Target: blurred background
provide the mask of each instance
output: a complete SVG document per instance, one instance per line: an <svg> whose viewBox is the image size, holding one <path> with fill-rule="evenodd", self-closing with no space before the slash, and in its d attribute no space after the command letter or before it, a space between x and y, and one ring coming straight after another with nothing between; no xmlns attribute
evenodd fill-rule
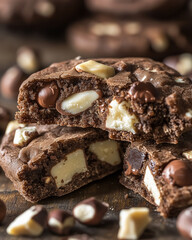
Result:
<svg viewBox="0 0 192 240"><path fill-rule="evenodd" d="M3 132L8 121L13 117L16 110L16 101L20 85L29 75L53 63L80 56L84 58L93 57L149 57L162 62L178 70L181 74L192 78L192 0L0 0L0 129Z"/></svg>

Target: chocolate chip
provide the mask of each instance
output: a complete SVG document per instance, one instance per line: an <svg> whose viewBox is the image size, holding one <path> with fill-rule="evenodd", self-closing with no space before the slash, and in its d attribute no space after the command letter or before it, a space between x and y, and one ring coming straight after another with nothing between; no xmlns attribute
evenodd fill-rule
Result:
<svg viewBox="0 0 192 240"><path fill-rule="evenodd" d="M188 161L176 160L172 161L164 168L162 175L165 180L165 181L171 184L181 186L179 187L192 185L192 162Z"/></svg>
<svg viewBox="0 0 192 240"><path fill-rule="evenodd" d="M188 208L182 211L179 215L177 219L176 225L178 230L182 236L188 239L192 239L192 235L191 231L192 227L192 207Z"/></svg>
<svg viewBox="0 0 192 240"><path fill-rule="evenodd" d="M57 99L59 95L59 90L56 84L55 83L51 83L53 84L50 84L44 87L39 91L38 95L37 100L40 106L42 106L44 108L49 108L54 107Z"/></svg>
<svg viewBox="0 0 192 240"><path fill-rule="evenodd" d="M135 82L131 87L128 93L132 99L136 100L142 103L155 102L156 98L157 100L158 94L157 89L149 82Z"/></svg>
<svg viewBox="0 0 192 240"><path fill-rule="evenodd" d="M125 154L125 162L127 166L127 170L125 171L125 175L131 175L131 174L135 175L139 175L139 170L141 169L142 165L145 160L146 155L138 150L136 149L128 149Z"/></svg>

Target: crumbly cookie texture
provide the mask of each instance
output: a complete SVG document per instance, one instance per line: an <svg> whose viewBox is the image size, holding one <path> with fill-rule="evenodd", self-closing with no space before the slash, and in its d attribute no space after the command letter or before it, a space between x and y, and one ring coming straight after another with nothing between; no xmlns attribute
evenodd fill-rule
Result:
<svg viewBox="0 0 192 240"><path fill-rule="evenodd" d="M109 132L109 137L112 139L130 141L153 139L158 143L166 142L177 143L179 138L182 133L192 129L192 89L191 82L187 77L183 77L177 72L163 64L146 58L126 58L122 59L103 59L81 60L74 60L53 64L48 68L34 74L25 81L21 86L18 101L19 112L16 114L16 118L23 123L56 124L63 126L81 127L85 128L90 127L100 128Z"/></svg>
<svg viewBox="0 0 192 240"><path fill-rule="evenodd" d="M182 209L191 205L192 189L192 177L191 173L192 169L192 145L191 140L192 136L192 132L184 134L178 144L161 144L157 145L150 141L142 142L144 143L138 142L132 143L127 149L124 158L124 170L120 182L126 187L135 191L148 200L148 201L157 206L157 210L165 217L175 215Z"/></svg>
<svg viewBox="0 0 192 240"><path fill-rule="evenodd" d="M121 167L121 163L123 151L123 143L108 139L107 133L101 130L89 129L68 128L55 125L30 125L22 126L14 123L13 129L11 125L11 131L4 136L0 150L0 165L3 169L7 177L13 182L15 187L25 199L32 202L36 202L50 196L60 196L71 192L95 180L97 180L117 171Z"/></svg>

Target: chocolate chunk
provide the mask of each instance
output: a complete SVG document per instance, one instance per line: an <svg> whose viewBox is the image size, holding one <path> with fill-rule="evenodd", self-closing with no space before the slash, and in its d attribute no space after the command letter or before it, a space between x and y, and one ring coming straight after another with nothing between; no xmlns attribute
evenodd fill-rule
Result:
<svg viewBox="0 0 192 240"><path fill-rule="evenodd" d="M192 185L192 162L188 161L176 160L172 161L164 168L162 175L166 181L167 182L171 184L180 186L180 187L184 186L188 186Z"/></svg>
<svg viewBox="0 0 192 240"><path fill-rule="evenodd" d="M54 107L57 99L59 95L59 91L57 85L55 83L51 83L53 84L50 84L44 87L39 91L37 100L40 106L42 106L44 108L49 108Z"/></svg>
<svg viewBox="0 0 192 240"><path fill-rule="evenodd" d="M124 160L127 166L127 170L125 171L125 175L129 175L133 174L135 175L139 175L139 170L141 169L142 165L145 160L146 155L138 150L136 149L127 149L127 151L126 151Z"/></svg>
<svg viewBox="0 0 192 240"><path fill-rule="evenodd" d="M1 79L0 88L1 93L5 98L12 99L17 98L19 92L19 88L23 81L28 77L19 67L15 66L14 66L10 68L4 73L4 74Z"/></svg>
<svg viewBox="0 0 192 240"><path fill-rule="evenodd" d="M178 230L182 236L188 239L192 239L192 231L191 233L192 225L192 207L188 208L182 211L179 215L177 219L176 225Z"/></svg>
<svg viewBox="0 0 192 240"><path fill-rule="evenodd" d="M135 82L131 87L128 93L129 93L130 97L134 99L135 100L137 100L142 103L155 102L158 96L157 89L149 82Z"/></svg>

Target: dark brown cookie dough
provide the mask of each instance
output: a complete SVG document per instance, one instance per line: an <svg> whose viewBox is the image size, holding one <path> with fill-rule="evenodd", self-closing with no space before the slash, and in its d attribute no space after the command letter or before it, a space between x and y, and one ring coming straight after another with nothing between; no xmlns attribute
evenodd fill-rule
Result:
<svg viewBox="0 0 192 240"><path fill-rule="evenodd" d="M190 30L186 29L187 21L160 21L143 19L139 18L131 20L132 19L118 19L114 17L101 16L97 16L77 22L69 28L68 35L68 41L77 53L85 57L128 57L151 57L158 60L161 60L167 56L188 51L192 51L192 40L189 34Z"/></svg>
<svg viewBox="0 0 192 240"><path fill-rule="evenodd" d="M134 15L136 14L141 15L143 14L154 15L155 17L160 16L169 16L173 15L178 12L184 7L185 7L188 0L178 0L174 1L166 0L133 0L135 1L129 0L86 0L87 7L91 10L97 12L110 13L118 15Z"/></svg>
<svg viewBox="0 0 192 240"><path fill-rule="evenodd" d="M61 27L63 29L65 24L72 20L77 16L78 16L81 11L82 7L82 0L23 0L0 0L0 22L6 24L10 26L23 27L32 27L44 29L57 29Z"/></svg>
<svg viewBox="0 0 192 240"><path fill-rule="evenodd" d="M166 142L177 143L179 137L182 133L192 129L192 87L191 82L187 77L182 77L179 73L163 64L149 59L141 58L126 58L124 59L113 59L79 60L74 60L53 64L50 67L32 75L21 85L18 101L19 112L17 112L16 117L21 123L56 124L60 125L81 127L85 128L90 127L100 128L109 132L109 138L118 140L133 141L148 139L154 139L157 143ZM48 101L46 106L41 103L48 98L45 94L41 96L42 89L47 89L48 87L49 91L45 91L48 95L52 93L51 99L55 99L55 93L58 97L53 106L52 102Z"/></svg>
<svg viewBox="0 0 192 240"><path fill-rule="evenodd" d="M179 143L175 145L169 144L163 144L157 145L150 141L142 143L137 142L133 143L127 148L124 159L124 170L120 182L126 187L138 193L151 203L157 206L157 210L165 217L176 215L182 209L191 205L192 191L192 141L191 143L192 135L192 131L182 136Z"/></svg>
<svg viewBox="0 0 192 240"><path fill-rule="evenodd" d="M181 74L188 77L192 80L192 54L188 53L185 53L180 55L174 56L170 56L164 59L164 63L168 66L176 70Z"/></svg>
<svg viewBox="0 0 192 240"><path fill-rule="evenodd" d="M54 125L28 125L12 131L4 136L0 150L0 164L6 175L13 183L15 187L25 199L32 202L36 202L50 196L61 196L71 192L91 182L102 178L118 170L121 166L122 144L107 138L107 134L101 130L69 128L61 127ZM34 132L38 133L34 137Z"/></svg>

